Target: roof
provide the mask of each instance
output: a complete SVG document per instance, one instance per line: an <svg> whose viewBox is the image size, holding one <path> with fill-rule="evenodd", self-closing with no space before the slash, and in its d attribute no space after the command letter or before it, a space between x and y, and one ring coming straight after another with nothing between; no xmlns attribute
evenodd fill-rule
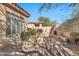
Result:
<svg viewBox="0 0 79 59"><path fill-rule="evenodd" d="M21 7L16 3L11 3L18 7L22 10L29 15L31 15Z"/></svg>
<svg viewBox="0 0 79 59"><path fill-rule="evenodd" d="M16 3L1 3L4 5L12 9L17 11L23 15L27 17L29 17L31 15L27 12L21 7Z"/></svg>

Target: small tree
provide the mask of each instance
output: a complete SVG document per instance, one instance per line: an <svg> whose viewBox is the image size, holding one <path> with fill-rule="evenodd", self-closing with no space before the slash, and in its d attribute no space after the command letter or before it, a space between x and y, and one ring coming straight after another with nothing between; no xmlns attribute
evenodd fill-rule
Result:
<svg viewBox="0 0 79 59"><path fill-rule="evenodd" d="M44 25L48 26L46 25L52 25L56 24L56 22L49 19L50 18L44 17L39 17L38 22L43 24Z"/></svg>

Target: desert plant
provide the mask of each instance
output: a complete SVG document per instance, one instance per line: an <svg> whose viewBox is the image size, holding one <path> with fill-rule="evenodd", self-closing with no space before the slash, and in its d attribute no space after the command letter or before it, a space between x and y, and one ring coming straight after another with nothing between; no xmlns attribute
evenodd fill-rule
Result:
<svg viewBox="0 0 79 59"><path fill-rule="evenodd" d="M77 32L72 32L71 31L70 36L75 39L78 38L79 38L79 33Z"/></svg>
<svg viewBox="0 0 79 59"><path fill-rule="evenodd" d="M42 30L40 29L34 29L28 28L26 33L25 31L21 32L20 36L22 40L27 40L32 37L35 36L37 36L41 34L42 32Z"/></svg>
<svg viewBox="0 0 79 59"><path fill-rule="evenodd" d="M24 40L27 38L28 34L28 32L21 32L20 37L23 41Z"/></svg>

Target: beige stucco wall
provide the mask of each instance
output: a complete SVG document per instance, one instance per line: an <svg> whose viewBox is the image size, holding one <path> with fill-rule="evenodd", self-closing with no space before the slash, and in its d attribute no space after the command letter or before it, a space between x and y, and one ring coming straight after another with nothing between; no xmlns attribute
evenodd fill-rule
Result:
<svg viewBox="0 0 79 59"><path fill-rule="evenodd" d="M27 24L27 28L35 28L35 25L33 24Z"/></svg>
<svg viewBox="0 0 79 59"><path fill-rule="evenodd" d="M45 32L43 32L45 36L48 36L50 33L50 29L51 31L52 26L45 26L44 28L43 26L43 31Z"/></svg>
<svg viewBox="0 0 79 59"><path fill-rule="evenodd" d="M47 36L48 34L49 36L50 31L52 27L53 26L44 26L41 24L40 23L38 27L35 27L35 24L31 23L33 24L27 24L27 28L31 28L42 29L43 30L43 34Z"/></svg>

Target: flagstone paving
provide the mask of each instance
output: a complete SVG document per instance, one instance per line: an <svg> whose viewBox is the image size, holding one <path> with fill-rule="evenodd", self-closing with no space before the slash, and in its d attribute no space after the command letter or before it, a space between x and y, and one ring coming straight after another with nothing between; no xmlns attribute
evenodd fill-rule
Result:
<svg viewBox="0 0 79 59"><path fill-rule="evenodd" d="M56 37L52 37L48 36L43 39L50 41L48 40L52 40L51 43L51 45L55 44L53 43L56 42L55 45L56 50L55 51L53 46L52 51L54 54L55 55L57 56L58 54L56 52L57 49L59 53L63 56L74 56L79 55L79 49L78 45L72 43L68 43L61 40ZM23 54L16 51L10 48L10 46L6 46L5 48L0 49L0 55L5 55L6 56L13 55L17 56L18 55L23 55ZM48 57L49 56L51 55L45 51L47 50L42 49L41 51L41 48L37 46L35 47L30 48L28 49L28 45L26 45L28 50L27 51L30 51L35 49L43 53L43 54L46 53L47 53ZM32 56L37 55L35 56L39 55L36 53L32 53L34 54L27 54ZM50 44L47 44L49 48L50 48L49 45ZM30 43L32 44L31 41ZM27 41L27 43L28 43L28 42ZM40 44L41 44L41 43L40 42ZM60 46L60 47L59 48L59 46ZM63 49L64 49L64 50L63 51ZM44 51L43 52L43 50L44 50Z"/></svg>

